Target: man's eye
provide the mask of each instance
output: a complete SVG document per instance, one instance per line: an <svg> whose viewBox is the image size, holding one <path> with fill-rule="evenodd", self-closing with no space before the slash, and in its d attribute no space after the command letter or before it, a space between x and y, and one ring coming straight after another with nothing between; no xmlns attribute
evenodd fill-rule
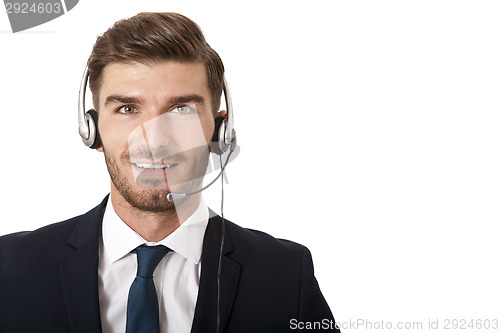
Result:
<svg viewBox="0 0 500 333"><path fill-rule="evenodd" d="M123 114L132 114L137 112L137 109L135 107L131 106L122 106L116 111Z"/></svg>
<svg viewBox="0 0 500 333"><path fill-rule="evenodd" d="M194 106L190 106L185 105L181 106L178 106L174 108L171 112L175 112L181 114L187 114L196 113L197 111L195 107Z"/></svg>

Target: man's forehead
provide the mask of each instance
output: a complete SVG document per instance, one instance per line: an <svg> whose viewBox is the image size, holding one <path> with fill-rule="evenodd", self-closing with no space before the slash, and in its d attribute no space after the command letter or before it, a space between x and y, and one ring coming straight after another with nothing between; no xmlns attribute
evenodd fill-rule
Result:
<svg viewBox="0 0 500 333"><path fill-rule="evenodd" d="M104 68L100 93L101 101L105 101L107 96L117 94L126 95L131 93L138 94L147 92L160 91L165 94L182 95L194 93L204 95L209 99L210 93L205 65L200 62L185 62L164 61L144 64L139 62L118 62L110 63Z"/></svg>
<svg viewBox="0 0 500 333"><path fill-rule="evenodd" d="M153 74L157 75L161 75L167 78L173 78L177 80L184 78L189 80L202 82L208 85L206 68L204 63L198 61L192 62L162 61L158 61L150 63L134 62L113 62L105 66L103 72L103 83L107 79L125 76L130 79L138 78L139 79L145 75L149 75Z"/></svg>

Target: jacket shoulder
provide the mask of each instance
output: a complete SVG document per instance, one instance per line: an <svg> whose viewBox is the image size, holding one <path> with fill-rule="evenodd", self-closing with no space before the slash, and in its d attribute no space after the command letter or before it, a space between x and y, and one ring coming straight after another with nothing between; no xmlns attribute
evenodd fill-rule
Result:
<svg viewBox="0 0 500 333"><path fill-rule="evenodd" d="M50 244L58 243L62 240L67 240L80 216L45 226L33 231L28 231L18 232L2 236L0 236L0 257L2 257L6 252L17 251L21 249L35 249L42 250Z"/></svg>
<svg viewBox="0 0 500 333"><path fill-rule="evenodd" d="M267 253L272 252L280 254L301 253L308 250L305 246L290 240L278 238L262 231L242 227L230 221L226 221L228 232L235 243L257 253Z"/></svg>
<svg viewBox="0 0 500 333"><path fill-rule="evenodd" d="M28 257L35 258L39 256L43 256L49 258L53 256L57 257L61 247L68 243L74 231L78 228L79 222L85 222L86 220L95 219L104 207L106 198L101 204L84 214L59 222L48 225L32 231L24 231L0 236L0 263L6 263L10 260L17 260L24 255Z"/></svg>
<svg viewBox="0 0 500 333"><path fill-rule="evenodd" d="M253 229L245 228L226 220L226 229L234 249L230 256L238 261L263 269L266 267L275 272L280 269L298 275L300 271L306 267L312 270L313 266L311 254L308 248L303 245L290 240L277 238L265 232Z"/></svg>

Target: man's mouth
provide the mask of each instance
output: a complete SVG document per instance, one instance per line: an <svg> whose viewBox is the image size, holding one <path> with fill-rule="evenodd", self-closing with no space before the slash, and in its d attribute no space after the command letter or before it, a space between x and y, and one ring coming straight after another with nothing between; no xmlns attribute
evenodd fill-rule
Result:
<svg viewBox="0 0 500 333"><path fill-rule="evenodd" d="M141 169L168 169L173 167L177 165L178 164L160 164L142 163L132 163L132 164Z"/></svg>

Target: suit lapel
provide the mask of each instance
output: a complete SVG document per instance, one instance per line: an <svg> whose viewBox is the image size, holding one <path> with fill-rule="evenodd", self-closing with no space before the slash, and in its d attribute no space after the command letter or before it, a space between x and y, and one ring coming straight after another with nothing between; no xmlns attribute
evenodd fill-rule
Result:
<svg viewBox="0 0 500 333"><path fill-rule="evenodd" d="M101 332L98 287L98 274L99 246L102 217L107 200L107 196L101 204L83 216L77 217L77 221L73 232L68 240L68 245L62 258L60 264L60 268L62 287L71 328L71 332Z"/></svg>
<svg viewBox="0 0 500 333"><path fill-rule="evenodd" d="M204 238L201 266L201 273L199 291L191 333L212 332L216 331L218 317L217 312L218 301L217 300L218 278L218 273L222 226L222 222L220 216L214 216L210 218ZM234 250L234 247L229 234L226 229L225 233L223 253L221 262L220 293L220 328L219 332L223 332L229 319L237 289L240 275L240 265L227 255Z"/></svg>

